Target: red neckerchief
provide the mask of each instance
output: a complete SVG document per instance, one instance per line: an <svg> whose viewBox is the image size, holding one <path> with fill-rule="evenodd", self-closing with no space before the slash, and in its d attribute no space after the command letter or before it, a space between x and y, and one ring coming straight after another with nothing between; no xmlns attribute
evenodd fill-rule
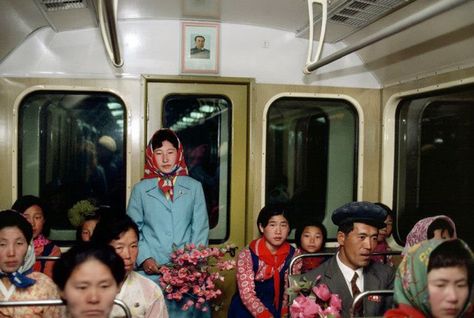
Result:
<svg viewBox="0 0 474 318"><path fill-rule="evenodd" d="M290 244L287 242L283 243L274 254L271 253L266 244L266 240L262 237L251 242L249 247L267 266L264 275L265 279L272 277L272 273L273 271L274 289L274 302L275 308L279 308L280 297L280 277L279 268L285 261L290 251Z"/></svg>
<svg viewBox="0 0 474 318"><path fill-rule="evenodd" d="M405 304L399 304L398 308L390 309L389 310L385 312L384 317L387 318L425 318L425 315L420 311L415 308Z"/></svg>
<svg viewBox="0 0 474 318"><path fill-rule="evenodd" d="M153 148L152 144L153 136L149 142L146 151L146 160L144 172L144 179L154 178L158 178L158 186L164 194L166 198L168 198L173 202L174 188L174 184L177 176L188 176L188 170L184 158L183 147L179 139L175 133L169 129L163 128L155 132L154 136L160 132L160 131L167 130L171 131L176 137L178 141L177 158L175 169L171 173L167 174L160 171L154 157L153 152Z"/></svg>
<svg viewBox="0 0 474 318"><path fill-rule="evenodd" d="M323 257L306 257L304 258L303 259L302 267L301 269L302 273L309 271L319 266L323 261Z"/></svg>

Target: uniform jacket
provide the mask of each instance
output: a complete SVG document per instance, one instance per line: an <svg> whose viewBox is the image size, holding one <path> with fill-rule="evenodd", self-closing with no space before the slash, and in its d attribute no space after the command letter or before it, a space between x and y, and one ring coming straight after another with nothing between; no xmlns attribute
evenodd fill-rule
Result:
<svg viewBox="0 0 474 318"><path fill-rule="evenodd" d="M337 263L337 254L315 269L304 274L305 279L314 281L320 274L321 277L317 284L322 283L326 284L332 293L338 294L342 301L342 318L350 317L350 310L353 302L353 298L342 273ZM393 289L394 285L394 271L390 266L383 264L371 262L368 266L364 268L364 291L388 289ZM389 296L382 297L380 296L366 297L363 302L364 316L381 316L388 309L392 306L393 297Z"/></svg>
<svg viewBox="0 0 474 318"><path fill-rule="evenodd" d="M174 244L178 247L182 247L187 243L202 244L207 246L208 242L209 226L205 200L201 184L189 176L178 176L174 185L174 201L167 200L164 194L158 187L156 178L142 180L134 186L126 213L137 223L140 232L139 247L139 254L137 260L138 265L142 264L147 258L152 257L160 264L168 263Z"/></svg>

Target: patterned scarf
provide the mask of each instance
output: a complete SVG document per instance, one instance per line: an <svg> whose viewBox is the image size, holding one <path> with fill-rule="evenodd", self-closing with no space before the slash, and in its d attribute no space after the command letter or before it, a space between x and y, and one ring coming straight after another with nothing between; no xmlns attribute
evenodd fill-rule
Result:
<svg viewBox="0 0 474 318"><path fill-rule="evenodd" d="M144 179L154 178L158 178L158 186L164 194L167 199L173 201L174 188L174 184L177 176L188 176L188 170L184 158L183 147L179 139L175 133L169 129L164 128L157 130L149 142L146 151L146 159L144 175ZM163 131L169 131L175 135L178 142L177 156L177 160L174 168L171 173L165 173L160 171L154 155L154 150L152 144L153 137Z"/></svg>
<svg viewBox="0 0 474 318"><path fill-rule="evenodd" d="M267 265L264 274L264 279L270 279L273 275L274 285L274 302L275 308L279 308L280 296L280 289L281 285L279 268L283 265L290 251L290 244L287 242L283 243L278 249L275 254L271 253L266 244L266 241L264 237L251 241L249 248Z"/></svg>
<svg viewBox="0 0 474 318"><path fill-rule="evenodd" d="M402 255L406 255L410 247L416 244L428 239L427 235L428 229L432 222L438 219L443 219L447 221L452 226L453 230L453 239L457 238L455 223L447 216L443 215L439 215L437 216L429 217L422 219L416 223L410 232L407 236L406 240L406 244L403 251L402 250Z"/></svg>
<svg viewBox="0 0 474 318"><path fill-rule="evenodd" d="M417 244L410 248L400 264L397 271L394 286L394 299L397 304L407 305L415 308L424 313L425 317L431 317L431 310L429 302L428 283L427 278L428 274L427 272L430 255L439 245L447 241L443 240L430 239ZM466 249L470 250L464 242Z"/></svg>
<svg viewBox="0 0 474 318"><path fill-rule="evenodd" d="M24 259L22 265L15 272L9 273L5 273L0 270L0 277L7 277L12 284L19 288L26 288L35 284L36 280L28 277L27 275L32 272L32 267L35 262L34 246L31 243L28 247L27 252Z"/></svg>
<svg viewBox="0 0 474 318"><path fill-rule="evenodd" d="M40 249L51 242L51 241L46 238L43 234L39 234L33 241L35 251L39 250Z"/></svg>

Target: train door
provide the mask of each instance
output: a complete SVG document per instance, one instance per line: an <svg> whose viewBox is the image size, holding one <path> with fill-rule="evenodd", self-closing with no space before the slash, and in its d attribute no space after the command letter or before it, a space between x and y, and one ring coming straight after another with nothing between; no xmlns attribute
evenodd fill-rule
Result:
<svg viewBox="0 0 474 318"><path fill-rule="evenodd" d="M146 87L147 123L146 139L149 140L155 131L161 127L169 127L176 131L182 142L190 175L201 182L205 193L210 225L210 244L234 243L241 248L245 242L245 211L247 156L247 105L249 89L249 82L225 83L200 83L167 79L163 80L146 78Z"/></svg>

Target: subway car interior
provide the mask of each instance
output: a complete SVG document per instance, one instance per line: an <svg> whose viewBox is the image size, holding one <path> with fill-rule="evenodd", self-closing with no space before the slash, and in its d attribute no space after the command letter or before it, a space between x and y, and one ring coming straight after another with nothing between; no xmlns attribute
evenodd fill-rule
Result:
<svg viewBox="0 0 474 318"><path fill-rule="evenodd" d="M327 248L335 248L337 228L331 221L331 211L350 201L382 202L394 210L394 229L390 244L394 251L400 251L411 228L421 218L442 214L454 219L458 236L473 247L474 201L474 1L470 0L123 0L0 0L0 147L1 159L0 209L8 209L19 196L30 194L43 198L50 208L51 238L67 250L75 240L76 230L68 218L68 211L81 200L92 198L120 213L125 213L132 187L143 178L147 141L161 126L173 129L182 141L190 176L202 183L210 225L209 243L214 246L233 244L241 248L259 235L256 220L261 207L269 203L284 203L293 206L290 222L294 225L310 217L320 220L328 229ZM205 38L203 50L206 56L194 57L193 48L199 37ZM232 295L236 284L231 274L224 290Z"/></svg>

